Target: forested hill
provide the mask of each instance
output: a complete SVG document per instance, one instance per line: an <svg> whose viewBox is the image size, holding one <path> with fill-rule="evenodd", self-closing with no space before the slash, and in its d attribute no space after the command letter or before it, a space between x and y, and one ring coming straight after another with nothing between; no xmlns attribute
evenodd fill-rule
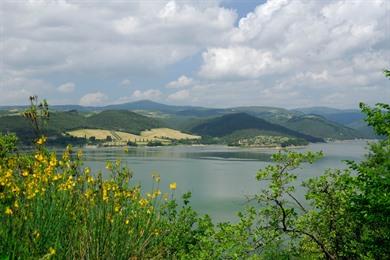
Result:
<svg viewBox="0 0 390 260"><path fill-rule="evenodd" d="M191 129L192 132L203 136L219 137L226 136L240 130L254 129L281 135L302 138L310 142L320 142L324 139L304 134L298 132L276 124L270 123L264 120L250 115L246 113L236 113L234 114L230 114L208 120L207 122L199 124Z"/></svg>
<svg viewBox="0 0 390 260"><path fill-rule="evenodd" d="M344 140L360 138L365 138L369 137L369 136L347 126L342 125L331 121L321 116L315 115L304 115L300 116L296 116L292 118L285 121L280 122L280 124L290 129L306 134L327 139L338 140Z"/></svg>
<svg viewBox="0 0 390 260"><path fill-rule="evenodd" d="M165 126L161 122L153 118L147 117L130 111L120 110L108 110L97 113L87 114L76 111L56 112L51 113L47 124L44 128L49 136L61 136L65 131L70 130L84 128L95 128L102 129L123 131L136 134L143 130ZM33 134L32 128L27 120L20 115L7 115L0 117L0 133L13 132L23 139L30 139Z"/></svg>

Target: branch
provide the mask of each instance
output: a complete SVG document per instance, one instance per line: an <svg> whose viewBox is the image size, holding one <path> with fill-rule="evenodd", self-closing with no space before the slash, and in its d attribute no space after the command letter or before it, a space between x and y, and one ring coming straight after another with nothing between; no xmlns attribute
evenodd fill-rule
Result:
<svg viewBox="0 0 390 260"><path fill-rule="evenodd" d="M303 211L306 213L308 212L304 206L289 192L287 190L286 193L290 196L288 197L292 198L301 209Z"/></svg>
<svg viewBox="0 0 390 260"><path fill-rule="evenodd" d="M285 209L280 201L276 199L273 199L273 200L281 210L282 212L282 220L281 220L283 228L282 227L282 231L289 233L298 233L303 234L307 236L313 240L321 249L322 251L325 255L327 259L335 259L335 257L329 252L328 251L325 246L324 243L314 236L314 235L302 230L294 229L289 229L286 222L287 216Z"/></svg>

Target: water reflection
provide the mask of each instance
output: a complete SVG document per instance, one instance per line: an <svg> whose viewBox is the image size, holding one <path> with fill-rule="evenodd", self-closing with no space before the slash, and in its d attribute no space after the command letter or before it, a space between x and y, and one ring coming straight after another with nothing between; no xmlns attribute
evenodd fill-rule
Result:
<svg viewBox="0 0 390 260"><path fill-rule="evenodd" d="M178 186L176 193L177 197L190 190L193 194L192 201L193 207L200 212L209 214L217 221L237 220L235 213L243 209L246 200L244 196L256 194L266 184L257 182L255 178L256 172L270 163L270 156L277 150L267 149L252 149L234 148L222 146L176 146L174 147L142 147L130 148L128 153L125 153L123 148L85 149L85 164L91 167L95 172L104 169L105 161L120 159L134 171L133 183L142 185L144 191L151 191L153 184L151 173L158 172L161 176L161 190L168 192L169 183L175 181ZM365 153L366 141L354 141L350 142L319 144L314 144L296 150L301 151L324 151L325 157L316 163L299 169L298 180L301 181L307 178L320 175L328 168L341 168L346 167L342 160L360 160ZM304 198L302 190L298 190L298 197Z"/></svg>
<svg viewBox="0 0 390 260"><path fill-rule="evenodd" d="M138 147L130 148L125 153L123 148L95 148L93 149L89 148L85 149L86 155L86 159L91 161L112 160L122 158L129 158L133 157L140 158L153 158L176 159L180 158L193 159L229 160L247 160L270 161L271 154L276 150L267 150L231 148L223 146L212 146L208 147L198 146L180 146L176 147Z"/></svg>

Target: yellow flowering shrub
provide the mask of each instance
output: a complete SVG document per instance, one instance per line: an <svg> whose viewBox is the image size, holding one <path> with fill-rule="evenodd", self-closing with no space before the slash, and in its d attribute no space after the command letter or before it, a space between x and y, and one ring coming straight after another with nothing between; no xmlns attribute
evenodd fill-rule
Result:
<svg viewBox="0 0 390 260"><path fill-rule="evenodd" d="M45 148L46 137L41 137L36 142L36 149L31 152L6 152L0 155L0 255L12 258L49 257L68 258L109 258L114 255L126 259L133 257L162 256L169 254L169 247L165 246L176 211L177 204L170 200L164 200L159 188L160 176L152 175L157 187L150 192L144 194L139 186L131 185L132 172L118 161L107 162L106 169L111 173L109 178L103 178L102 173L93 173L89 167L83 167L82 160L83 154L81 150L76 151L69 145L60 156Z"/></svg>

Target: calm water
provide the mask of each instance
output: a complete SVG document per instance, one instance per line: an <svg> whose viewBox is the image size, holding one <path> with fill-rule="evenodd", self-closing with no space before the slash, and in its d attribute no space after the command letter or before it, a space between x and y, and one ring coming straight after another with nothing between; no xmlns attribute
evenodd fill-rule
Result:
<svg viewBox="0 0 390 260"><path fill-rule="evenodd" d="M133 183L140 183L145 191L151 190L153 184L152 173L159 173L161 177L160 190L167 191L170 182L177 182L176 196L188 191L192 191L192 206L201 213L206 213L212 216L214 220L219 221L235 220L237 211L245 207L245 196L255 194L263 185L255 180L256 172L270 163L268 157L277 150L267 149L249 149L220 146L175 146L173 147L144 147L130 148L129 153L125 153L122 148L109 148L85 149L86 165L96 170L104 169L106 160L120 159L132 169L134 173ZM312 144L307 147L295 149L299 151L321 151L325 152L325 157L313 165L308 165L299 171L299 179L302 180L311 176L319 176L326 168L342 168L346 165L341 161L347 159L360 160L365 153L366 141L346 141L323 144ZM297 195L303 197L302 191Z"/></svg>

